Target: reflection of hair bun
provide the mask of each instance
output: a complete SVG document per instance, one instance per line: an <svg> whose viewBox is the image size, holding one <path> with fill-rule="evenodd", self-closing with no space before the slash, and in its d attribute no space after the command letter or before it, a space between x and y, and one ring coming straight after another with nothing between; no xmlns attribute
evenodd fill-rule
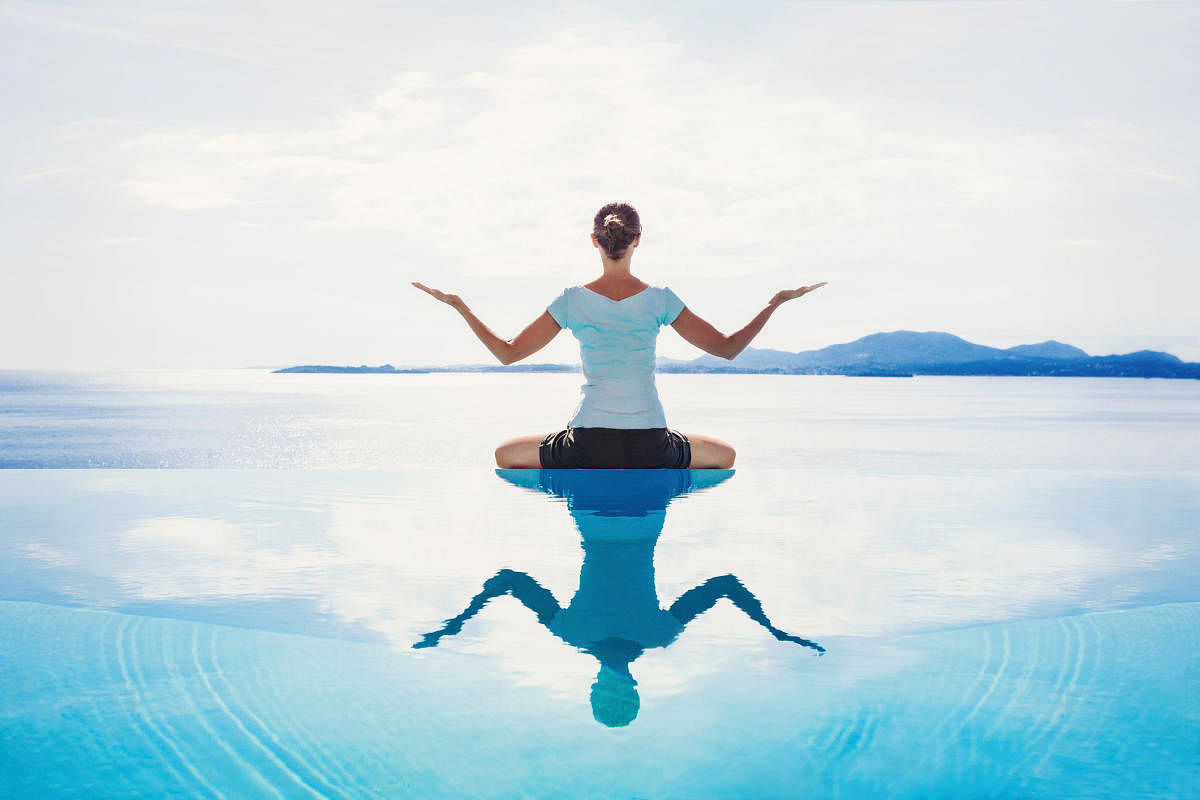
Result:
<svg viewBox="0 0 1200 800"><path fill-rule="evenodd" d="M625 203L610 203L601 208L594 218L593 233L606 255L614 260L622 258L631 244L642 232L639 216L633 207Z"/></svg>
<svg viewBox="0 0 1200 800"><path fill-rule="evenodd" d="M595 720L608 727L626 727L637 717L640 707L640 700L636 687L636 682L630 675L621 673L606 665L602 664L596 680L591 686L590 699Z"/></svg>

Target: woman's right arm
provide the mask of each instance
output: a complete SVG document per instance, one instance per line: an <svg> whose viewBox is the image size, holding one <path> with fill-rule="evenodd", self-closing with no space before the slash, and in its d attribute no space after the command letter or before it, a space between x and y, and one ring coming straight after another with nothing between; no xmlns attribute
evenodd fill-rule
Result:
<svg viewBox="0 0 1200 800"><path fill-rule="evenodd" d="M673 328L687 341L707 353L731 360L744 350L763 328L770 317L783 302L800 297L827 284L823 282L816 284L778 292L769 302L746 326L732 334L726 335L685 307L672 324Z"/></svg>
<svg viewBox="0 0 1200 800"><path fill-rule="evenodd" d="M428 287L418 282L413 282L412 285L453 308L462 316L475 335L502 364L507 365L523 359L543 348L556 336L561 329L549 312L544 312L528 326L516 337L510 340L503 339L490 330L467 306L459 296Z"/></svg>

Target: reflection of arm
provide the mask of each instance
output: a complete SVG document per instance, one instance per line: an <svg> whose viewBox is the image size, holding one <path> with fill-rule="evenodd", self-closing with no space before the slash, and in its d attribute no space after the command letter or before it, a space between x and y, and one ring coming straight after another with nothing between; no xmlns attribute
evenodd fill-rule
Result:
<svg viewBox="0 0 1200 800"><path fill-rule="evenodd" d="M765 615L759 600L732 575L725 575L709 579L703 584L687 591L676 600L668 611L685 626L698 616L713 607L720 598L725 597L750 618L766 629L778 640L794 642L813 649L819 652L824 652L824 648L814 642L787 633L775 627Z"/></svg>
<svg viewBox="0 0 1200 800"><path fill-rule="evenodd" d="M482 589L471 601L467 608L457 616L448 620L442 629L426 634L422 640L415 644L414 648L435 647L442 636L453 636L460 632L465 622L474 616L493 598L509 593L536 614L539 622L546 626L561 608L551 592L543 587L527 574L503 568L494 576L485 582Z"/></svg>

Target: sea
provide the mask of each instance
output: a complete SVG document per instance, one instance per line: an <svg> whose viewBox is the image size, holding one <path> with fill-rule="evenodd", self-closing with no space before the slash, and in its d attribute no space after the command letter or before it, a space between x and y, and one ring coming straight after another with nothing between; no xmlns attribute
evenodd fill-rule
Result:
<svg viewBox="0 0 1200 800"><path fill-rule="evenodd" d="M0 373L0 798L396 798L1200 798L1200 380L660 374L658 383L671 427L728 440L738 451L734 470L496 470L492 450L506 438L561 429L576 406L580 374L276 374L267 369Z"/></svg>

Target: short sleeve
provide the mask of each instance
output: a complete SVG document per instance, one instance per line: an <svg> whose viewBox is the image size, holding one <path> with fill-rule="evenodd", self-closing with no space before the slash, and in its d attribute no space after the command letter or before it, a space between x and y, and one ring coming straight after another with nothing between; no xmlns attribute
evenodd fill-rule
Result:
<svg viewBox="0 0 1200 800"><path fill-rule="evenodd" d="M561 328L566 329L569 327L568 322L568 293L565 289L549 306L547 310Z"/></svg>
<svg viewBox="0 0 1200 800"><path fill-rule="evenodd" d="M681 299L669 288L662 288L663 311L660 320L660 325L668 325L672 324L684 309L685 305Z"/></svg>

